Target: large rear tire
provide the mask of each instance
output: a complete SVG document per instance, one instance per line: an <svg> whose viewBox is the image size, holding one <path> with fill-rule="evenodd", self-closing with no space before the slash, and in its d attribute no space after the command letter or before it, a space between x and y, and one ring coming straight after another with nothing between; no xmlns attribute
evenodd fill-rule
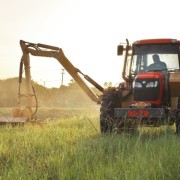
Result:
<svg viewBox="0 0 180 180"><path fill-rule="evenodd" d="M176 127L176 134L179 135L180 135L180 97L178 98L177 111L175 123Z"/></svg>
<svg viewBox="0 0 180 180"><path fill-rule="evenodd" d="M176 120L175 124L176 122L176 134L179 135L180 135L180 111L177 116Z"/></svg>
<svg viewBox="0 0 180 180"><path fill-rule="evenodd" d="M121 92L117 91L117 90L113 88L104 93L104 94L102 98L100 112L100 125L101 133L103 133L112 132L113 128L114 123L115 125L115 120L116 120L114 116L114 108L120 108L121 106Z"/></svg>

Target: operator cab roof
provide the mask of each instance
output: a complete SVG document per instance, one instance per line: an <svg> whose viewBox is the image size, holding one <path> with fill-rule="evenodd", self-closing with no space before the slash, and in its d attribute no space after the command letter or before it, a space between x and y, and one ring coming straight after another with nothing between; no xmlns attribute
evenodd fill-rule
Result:
<svg viewBox="0 0 180 180"><path fill-rule="evenodd" d="M139 40L134 42L133 44L166 44L167 42L167 44L171 43L175 43L180 44L180 40L174 39L142 39L144 40Z"/></svg>

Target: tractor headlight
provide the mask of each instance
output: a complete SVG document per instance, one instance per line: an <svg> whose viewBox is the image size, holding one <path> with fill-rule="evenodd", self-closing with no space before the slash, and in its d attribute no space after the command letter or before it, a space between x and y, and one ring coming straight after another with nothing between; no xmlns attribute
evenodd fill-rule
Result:
<svg viewBox="0 0 180 180"><path fill-rule="evenodd" d="M134 88L142 88L142 84L139 82L134 82L133 85Z"/></svg>
<svg viewBox="0 0 180 180"><path fill-rule="evenodd" d="M150 82L146 84L146 88L154 88L158 86L158 81L153 81L155 82Z"/></svg>

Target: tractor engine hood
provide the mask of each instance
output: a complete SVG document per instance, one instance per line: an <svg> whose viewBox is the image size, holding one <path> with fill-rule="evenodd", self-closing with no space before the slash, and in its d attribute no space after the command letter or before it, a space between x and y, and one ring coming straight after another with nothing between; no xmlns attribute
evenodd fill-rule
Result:
<svg viewBox="0 0 180 180"><path fill-rule="evenodd" d="M134 103L137 103L142 102L153 105L160 106L162 103L163 96L165 85L165 75L160 71L155 71L153 72L142 72L137 75L134 80L133 85Z"/></svg>

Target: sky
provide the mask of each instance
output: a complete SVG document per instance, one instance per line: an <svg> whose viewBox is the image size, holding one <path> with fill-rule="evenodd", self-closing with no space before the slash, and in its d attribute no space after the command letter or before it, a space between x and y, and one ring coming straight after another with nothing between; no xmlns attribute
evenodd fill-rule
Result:
<svg viewBox="0 0 180 180"><path fill-rule="evenodd" d="M0 79L4 79L8 78L17 77L19 72L19 65L22 54L19 41L22 40L34 43L40 43L55 46L62 48L66 56L74 66L81 70L83 73L88 75L101 85L105 82L112 82L113 85L117 85L121 80L123 58L117 55L117 45L122 42L127 38L131 42L141 39L158 38L171 38L180 39L179 11L180 5L180 0L120 0L32 0L28 1L24 0L0 0L0 20L1 24L0 29ZM62 80L62 67L56 59L50 58L38 57L30 56L31 70L31 79L47 87L60 87ZM72 77L65 71L63 84L67 85Z"/></svg>

